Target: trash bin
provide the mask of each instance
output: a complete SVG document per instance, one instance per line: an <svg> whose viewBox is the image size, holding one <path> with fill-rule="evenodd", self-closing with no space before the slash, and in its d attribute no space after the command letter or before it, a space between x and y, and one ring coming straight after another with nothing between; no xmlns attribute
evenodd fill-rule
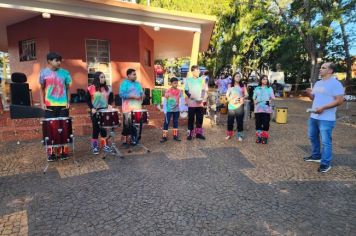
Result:
<svg viewBox="0 0 356 236"><path fill-rule="evenodd" d="M275 108L276 114L276 118L275 116L276 123L283 124L287 123L287 118L288 108L286 107L277 107Z"/></svg>
<svg viewBox="0 0 356 236"><path fill-rule="evenodd" d="M283 88L283 97L286 97L288 93L289 94L291 92L292 86L291 84L285 84Z"/></svg>
<svg viewBox="0 0 356 236"><path fill-rule="evenodd" d="M153 89L152 92L152 104L155 105L160 105L162 101L162 90L160 89Z"/></svg>

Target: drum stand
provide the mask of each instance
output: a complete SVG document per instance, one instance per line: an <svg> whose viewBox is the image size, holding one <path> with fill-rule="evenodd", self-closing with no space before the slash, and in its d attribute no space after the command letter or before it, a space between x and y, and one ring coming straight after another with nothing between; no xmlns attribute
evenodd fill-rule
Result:
<svg viewBox="0 0 356 236"><path fill-rule="evenodd" d="M79 165L79 164L75 158L74 140L74 135L73 134L71 135L72 141L72 153L74 162L78 167ZM44 141L45 147L46 159L48 154L47 152L49 144L47 143L49 138L47 136L43 142L42 140L42 144ZM49 162L47 162L45 167L43 171L43 174L46 174L47 170L49 166ZM64 145L63 146L59 146L61 149ZM54 148L53 146L52 148Z"/></svg>
<svg viewBox="0 0 356 236"><path fill-rule="evenodd" d="M140 147L147 151L148 154L150 151L150 149L149 149L141 143L140 143L142 131L143 123L142 121L139 123L133 123L133 125L136 129L137 134L136 137L137 137L136 141L136 145L133 145L136 147ZM129 149L128 153L131 153L132 151L132 149Z"/></svg>
<svg viewBox="0 0 356 236"><path fill-rule="evenodd" d="M105 153L105 154L102 159L105 159L108 154L111 154L121 158L125 158L124 157L121 153L116 145L115 140L115 133L114 128L106 128L107 133L109 134L109 138L112 138L111 143L111 147L110 147L112 151L111 153Z"/></svg>

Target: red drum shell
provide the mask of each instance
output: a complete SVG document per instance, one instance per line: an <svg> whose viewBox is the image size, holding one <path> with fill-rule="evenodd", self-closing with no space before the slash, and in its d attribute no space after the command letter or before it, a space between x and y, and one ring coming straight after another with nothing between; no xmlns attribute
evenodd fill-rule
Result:
<svg viewBox="0 0 356 236"><path fill-rule="evenodd" d="M49 146L62 146L73 142L72 123L72 118L68 117L61 117L57 118L53 118L43 119L41 120L42 124L43 142Z"/></svg>
<svg viewBox="0 0 356 236"><path fill-rule="evenodd" d="M119 120L119 111L115 109L110 110L104 109L106 110L99 110L98 113L98 117L99 125L103 128L114 128L119 126L120 125Z"/></svg>
<svg viewBox="0 0 356 236"><path fill-rule="evenodd" d="M142 110L134 110L131 112L132 116L132 119L133 123L140 124L142 119L142 123L143 123L147 124L148 122L148 111L144 109L140 109Z"/></svg>

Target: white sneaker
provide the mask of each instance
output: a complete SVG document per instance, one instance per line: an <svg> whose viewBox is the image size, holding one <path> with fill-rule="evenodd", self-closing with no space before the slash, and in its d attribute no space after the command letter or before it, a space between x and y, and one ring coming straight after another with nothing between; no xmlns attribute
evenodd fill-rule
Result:
<svg viewBox="0 0 356 236"><path fill-rule="evenodd" d="M95 147L91 149L93 150L92 151L94 155L100 154L99 153L99 148Z"/></svg>
<svg viewBox="0 0 356 236"><path fill-rule="evenodd" d="M111 148L109 146L105 145L103 148L103 151L106 153L110 153L111 152Z"/></svg>
<svg viewBox="0 0 356 236"><path fill-rule="evenodd" d="M225 140L227 140L231 139L231 136L227 136L226 135Z"/></svg>
<svg viewBox="0 0 356 236"><path fill-rule="evenodd" d="M241 142L243 141L242 137L238 137L238 141Z"/></svg>

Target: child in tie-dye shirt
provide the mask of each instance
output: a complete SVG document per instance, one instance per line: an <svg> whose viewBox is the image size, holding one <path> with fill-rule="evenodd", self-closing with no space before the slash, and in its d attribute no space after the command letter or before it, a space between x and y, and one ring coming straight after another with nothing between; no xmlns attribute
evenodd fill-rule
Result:
<svg viewBox="0 0 356 236"><path fill-rule="evenodd" d="M242 136L243 129L244 107L244 99L248 94L246 87L242 81L242 77L240 73L235 73L233 77L233 81L232 81L231 86L227 91L226 95L228 103L228 112L227 129L227 133L226 140L230 139L233 135L233 131L234 121L236 118L237 126L237 132L236 134L238 141L242 141L243 135Z"/></svg>
<svg viewBox="0 0 356 236"><path fill-rule="evenodd" d="M69 113L67 108L69 108L69 87L72 81L71 77L68 71L60 68L62 59L62 57L56 53L50 51L47 56L48 67L40 71L39 83L41 84L42 92L41 102L46 109L47 107L46 118L63 117L68 117ZM68 149L66 145L62 146L56 151L60 154L60 158L64 160L68 159ZM52 147L47 150L48 154L47 161L54 161L57 159L56 152ZM49 112L47 111L52 110Z"/></svg>
<svg viewBox="0 0 356 236"><path fill-rule="evenodd" d="M161 141L161 143L165 142L169 139L167 139L168 129L171 117L173 117L173 139L177 141L181 141L179 138L178 134L178 130L179 108L179 102L182 98L183 94L181 90L177 88L178 86L178 79L174 77L170 80L172 87L168 89L165 93L164 109L165 117L163 128L163 133Z"/></svg>
<svg viewBox="0 0 356 236"><path fill-rule="evenodd" d="M92 135L92 150L93 154L99 154L99 149L98 138L100 133L102 140L103 149L105 152L109 152L110 148L107 144L107 133L105 129L100 127L99 124L98 114L97 111L103 109L107 109L105 108L112 109L111 105L113 101L113 95L112 90L110 86L106 85L105 75L101 72L96 72L94 75L93 84L88 87L87 96L87 103L90 109L93 130Z"/></svg>
<svg viewBox="0 0 356 236"><path fill-rule="evenodd" d="M206 101L208 94L208 86L203 78L199 76L200 72L199 67L200 66L194 65L191 68L191 70L193 77L187 78L185 84L185 92L188 97L188 127L189 133L186 140L192 140L195 133L195 137L199 139L205 140L205 136L203 134L203 128L202 128L204 112L204 104ZM194 122L196 119L196 127L194 131Z"/></svg>
<svg viewBox="0 0 356 236"><path fill-rule="evenodd" d="M232 81L227 75L223 74L222 74L219 79L215 81L215 83L218 87L218 90L219 94L224 95L226 94L228 88Z"/></svg>
<svg viewBox="0 0 356 236"><path fill-rule="evenodd" d="M122 134L124 139L124 143L128 143L131 141L131 137L134 133L135 130L132 122L131 111L136 110L142 109L142 102L144 97L144 93L142 87L140 83L136 81L137 77L135 69L128 69L126 73L128 77L120 84L119 94L122 99L123 124L123 129ZM135 141L132 142L135 143Z"/></svg>
<svg viewBox="0 0 356 236"><path fill-rule="evenodd" d="M269 85L268 79L266 75L262 75L259 84L259 86L254 89L253 100L254 100L255 108L256 135L257 139L256 138L256 143L261 143L266 144L269 136L268 132L269 130L270 116L271 112L272 114L271 101L275 98L273 90Z"/></svg>

